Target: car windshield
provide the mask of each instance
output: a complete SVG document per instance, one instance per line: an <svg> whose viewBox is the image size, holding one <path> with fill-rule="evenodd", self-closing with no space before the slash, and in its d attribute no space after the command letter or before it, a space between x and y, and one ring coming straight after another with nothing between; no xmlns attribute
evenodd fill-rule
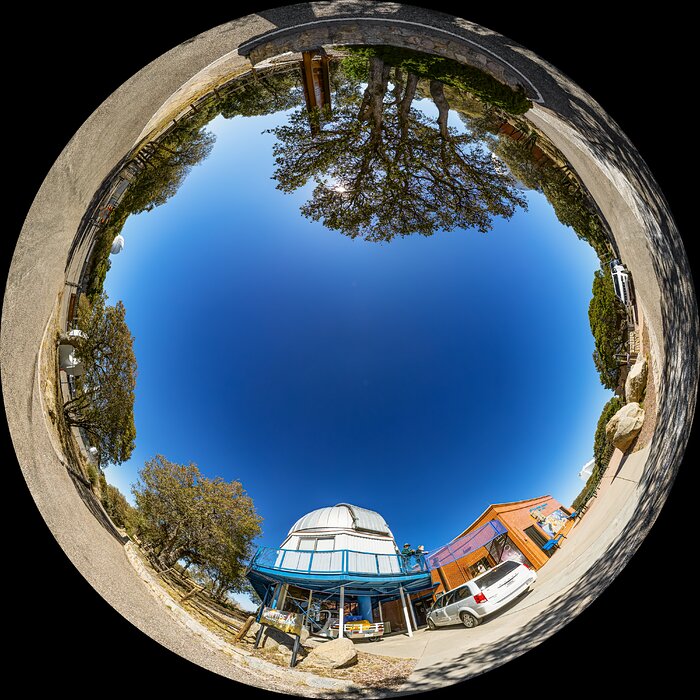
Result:
<svg viewBox="0 0 700 700"><path fill-rule="evenodd" d="M481 589L483 589L493 585L503 578L504 578L518 568L519 562L511 560L499 565L492 570L481 576L477 577L474 581Z"/></svg>

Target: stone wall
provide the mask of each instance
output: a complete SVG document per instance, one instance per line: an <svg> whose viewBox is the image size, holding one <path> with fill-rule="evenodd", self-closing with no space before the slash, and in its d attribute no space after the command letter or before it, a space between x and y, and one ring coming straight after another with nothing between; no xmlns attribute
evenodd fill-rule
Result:
<svg viewBox="0 0 700 700"><path fill-rule="evenodd" d="M415 26L392 25L389 30L386 25L364 21L348 20L343 22L307 27L300 31L291 30L267 39L263 36L240 49L253 65L287 52L299 52L326 47L348 45L390 45L437 55L479 68L498 80L516 89L523 81L509 66L486 52L449 38L449 34L424 29L419 36Z"/></svg>

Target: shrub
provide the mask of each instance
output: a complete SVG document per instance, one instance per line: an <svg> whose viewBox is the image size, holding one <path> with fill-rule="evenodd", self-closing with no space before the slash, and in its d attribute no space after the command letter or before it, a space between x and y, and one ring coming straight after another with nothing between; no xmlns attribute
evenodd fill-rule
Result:
<svg viewBox="0 0 700 700"><path fill-rule="evenodd" d="M607 402L603 409L595 431L593 453L594 451L594 469L593 474L599 473L600 478L604 474L615 448L613 444L607 439L605 428L611 417L624 406L624 403L619 397L615 396Z"/></svg>
<svg viewBox="0 0 700 700"><path fill-rule="evenodd" d="M592 290L592 297L589 307L589 319L591 331L595 342L595 349L593 355L595 365L599 373L601 384L605 387L613 390L617 388L620 378L620 364L616 354L623 351L627 342L626 311L624 306L616 296L610 274L602 270L597 270L594 275Z"/></svg>
<svg viewBox="0 0 700 700"><path fill-rule="evenodd" d="M605 429L608 422L619 409L623 407L624 403L619 397L615 396L605 404L598 421L594 438L594 465L593 470L584 487L571 504L575 511L585 504L604 474L614 451L614 446L607 438Z"/></svg>

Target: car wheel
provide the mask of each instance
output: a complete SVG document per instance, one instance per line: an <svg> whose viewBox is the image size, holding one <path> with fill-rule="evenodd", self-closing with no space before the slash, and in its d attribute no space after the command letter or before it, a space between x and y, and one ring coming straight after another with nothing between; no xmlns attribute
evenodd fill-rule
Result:
<svg viewBox="0 0 700 700"><path fill-rule="evenodd" d="M475 616L468 612L463 612L460 614L460 618L465 627L470 628L475 628L478 624L478 620Z"/></svg>
<svg viewBox="0 0 700 700"><path fill-rule="evenodd" d="M434 621L432 619L428 618L427 623L428 627L430 630L434 630L436 629L436 625Z"/></svg>

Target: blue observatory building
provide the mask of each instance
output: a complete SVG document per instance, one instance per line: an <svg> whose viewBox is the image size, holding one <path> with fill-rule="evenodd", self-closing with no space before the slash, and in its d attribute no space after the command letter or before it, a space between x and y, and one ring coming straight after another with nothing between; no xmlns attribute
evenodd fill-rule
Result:
<svg viewBox="0 0 700 700"><path fill-rule="evenodd" d="M411 593L434 587L424 556L402 556L385 519L377 512L346 503L341 503L330 507L319 508L301 517L293 526L280 548L260 547L249 564L247 577L265 606L293 612L303 612L310 631L327 631L332 621L339 630L346 630L345 623L354 620L365 620L371 623L382 622L382 601L401 599L408 635L416 628L415 617L409 598Z"/></svg>

